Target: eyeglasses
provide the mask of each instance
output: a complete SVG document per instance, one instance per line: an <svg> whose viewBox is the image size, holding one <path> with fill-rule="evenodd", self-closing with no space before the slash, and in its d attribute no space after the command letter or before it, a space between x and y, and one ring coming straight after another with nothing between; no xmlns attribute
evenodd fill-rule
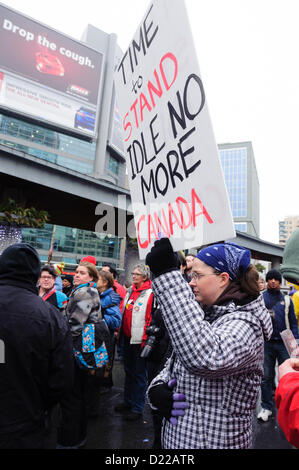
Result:
<svg viewBox="0 0 299 470"><path fill-rule="evenodd" d="M40 279L47 280L51 280L54 278L51 276L41 276Z"/></svg>
<svg viewBox="0 0 299 470"><path fill-rule="evenodd" d="M191 272L191 280L195 280L196 281L205 276L214 275L218 276L221 273L211 273L203 274L195 272Z"/></svg>
<svg viewBox="0 0 299 470"><path fill-rule="evenodd" d="M142 276L142 274L138 273L131 273L132 276Z"/></svg>

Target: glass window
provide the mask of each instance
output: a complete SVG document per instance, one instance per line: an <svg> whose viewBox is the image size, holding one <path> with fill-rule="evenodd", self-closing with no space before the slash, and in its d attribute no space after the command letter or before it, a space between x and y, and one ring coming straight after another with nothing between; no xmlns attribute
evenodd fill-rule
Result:
<svg viewBox="0 0 299 470"><path fill-rule="evenodd" d="M247 232L247 223L235 223L234 226L235 226L235 230L242 232Z"/></svg>
<svg viewBox="0 0 299 470"><path fill-rule="evenodd" d="M28 154L84 174L89 174L93 172L94 162L95 158L96 144L87 142L73 137L13 118L6 116L0 114L0 142L2 144L22 151ZM13 140L8 140L10 135ZM3 135L7 136L5 140Z"/></svg>
<svg viewBox="0 0 299 470"><path fill-rule="evenodd" d="M119 171L119 163L116 159L111 156L110 155L109 162L109 170L115 174L118 175Z"/></svg>
<svg viewBox="0 0 299 470"><path fill-rule="evenodd" d="M223 149L219 150L220 158L231 205L233 217L247 217L247 148L241 148L239 149Z"/></svg>
<svg viewBox="0 0 299 470"><path fill-rule="evenodd" d="M105 257L118 259L120 255L120 248L121 240L120 238L105 234L101 234L77 229L73 229L68 227L56 226L55 235L54 251L68 253L72 255L68 257L78 259L82 254L87 254L101 257ZM37 249L49 251L50 247L53 230L53 225L46 223L43 229L22 228L22 239L24 243L29 243Z"/></svg>

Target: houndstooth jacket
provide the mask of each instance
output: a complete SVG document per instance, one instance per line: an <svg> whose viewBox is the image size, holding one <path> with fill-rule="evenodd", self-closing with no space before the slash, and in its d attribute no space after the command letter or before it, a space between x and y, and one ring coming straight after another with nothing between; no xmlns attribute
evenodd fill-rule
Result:
<svg viewBox="0 0 299 470"><path fill-rule="evenodd" d="M161 308L165 324L170 336L174 352L159 375L151 383L148 390L160 381L167 382L174 377L177 381L175 391L186 395L189 406L184 416L178 418L178 425L174 426L164 419L162 434L162 446L166 449L234 449L251 448L252 442L253 412L256 406L263 370L264 340L269 340L272 332L272 324L270 315L265 307L261 296L256 300L246 305L238 306L232 301L222 306L213 306L205 313L196 301L190 286L185 281L177 270L160 276L153 281L152 288ZM150 406L155 409L151 404L147 395Z"/></svg>

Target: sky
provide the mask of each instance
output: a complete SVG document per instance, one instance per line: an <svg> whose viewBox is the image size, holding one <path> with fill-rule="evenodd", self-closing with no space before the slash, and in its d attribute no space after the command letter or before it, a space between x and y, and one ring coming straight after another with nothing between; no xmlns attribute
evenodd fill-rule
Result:
<svg viewBox="0 0 299 470"><path fill-rule="evenodd" d="M299 175L298 141L299 135L299 33L298 22L299 0L185 0L201 75L205 89L209 111L217 144L252 141L260 187L260 239L278 244L279 220L290 215L299 215L297 196ZM76 39L80 39L88 23L108 33L115 33L120 47L126 51L149 5L150 0L85 0L81 2L71 2L67 0L52 0L45 8L45 3L37 0L1 0L4 4Z"/></svg>

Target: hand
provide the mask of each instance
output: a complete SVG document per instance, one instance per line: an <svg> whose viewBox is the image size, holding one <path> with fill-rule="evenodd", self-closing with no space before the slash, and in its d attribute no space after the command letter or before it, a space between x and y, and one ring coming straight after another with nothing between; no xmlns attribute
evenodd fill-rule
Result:
<svg viewBox="0 0 299 470"><path fill-rule="evenodd" d="M157 384L150 389L149 393L149 397L152 404L157 408L159 413L167 419L174 425L178 424L177 416L183 416L188 406L185 395L178 393L173 393L173 389L176 384L176 379L172 379L167 383Z"/></svg>
<svg viewBox="0 0 299 470"><path fill-rule="evenodd" d="M146 255L146 263L150 268L150 269L155 278L164 273L179 269L178 266L178 256L173 250L172 246L168 238L163 238L156 241L150 252Z"/></svg>
<svg viewBox="0 0 299 470"><path fill-rule="evenodd" d="M299 372L299 359L293 358L289 358L291 359L288 359L281 364L278 369L278 380L280 381L282 377L286 374L290 372Z"/></svg>
<svg viewBox="0 0 299 470"><path fill-rule="evenodd" d="M185 414L185 410L188 408L188 404L186 400L186 396L183 394L178 393L174 393L173 396L173 404L171 412L171 417L169 420L172 424L176 426L178 423L177 416L182 416ZM171 379L168 383L168 387L171 389L177 384L176 379Z"/></svg>

